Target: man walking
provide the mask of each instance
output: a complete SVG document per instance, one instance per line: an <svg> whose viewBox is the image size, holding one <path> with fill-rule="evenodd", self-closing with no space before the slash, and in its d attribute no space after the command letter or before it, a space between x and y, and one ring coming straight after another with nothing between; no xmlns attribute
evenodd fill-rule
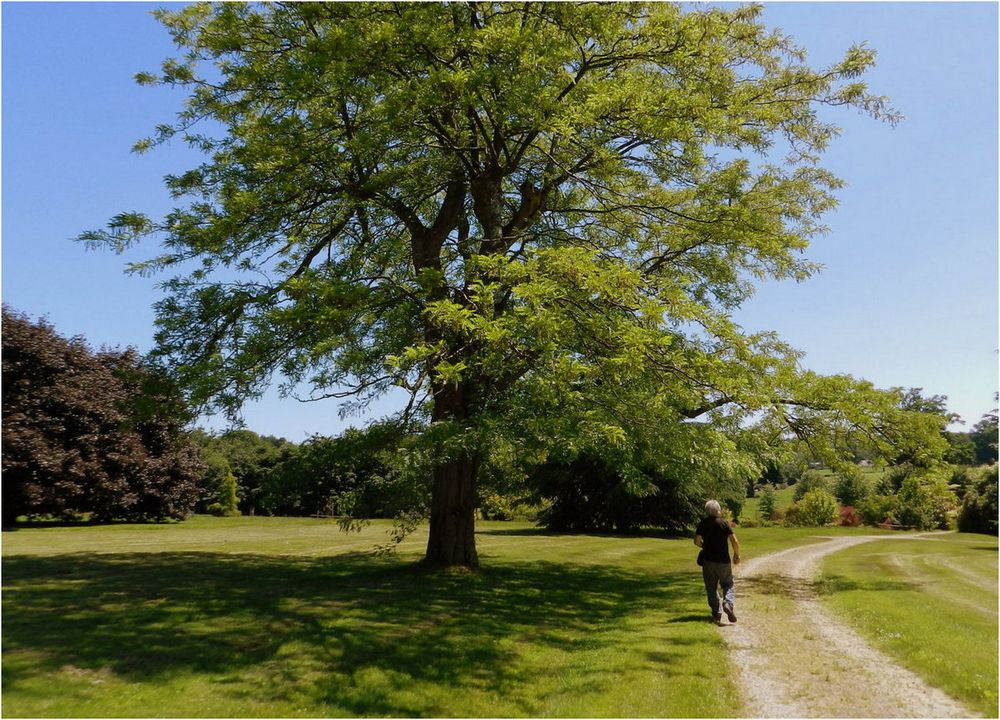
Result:
<svg viewBox="0 0 1000 720"><path fill-rule="evenodd" d="M713 619L717 624L722 625L722 618L718 588L721 588L723 596L722 608L731 623L736 623L734 583L731 565L740 563L740 554L739 543L729 523L721 517L721 508L719 502L713 499L708 501L705 506L707 516L698 524L693 543L702 549L702 566L704 582ZM730 559L728 543L732 545L733 551L732 560Z"/></svg>

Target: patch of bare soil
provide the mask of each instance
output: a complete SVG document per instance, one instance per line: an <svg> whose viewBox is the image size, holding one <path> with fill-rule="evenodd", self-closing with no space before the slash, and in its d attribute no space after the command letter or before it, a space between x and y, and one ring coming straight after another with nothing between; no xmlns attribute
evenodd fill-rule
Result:
<svg viewBox="0 0 1000 720"><path fill-rule="evenodd" d="M829 540L751 560L735 568L738 622L719 628L726 641L746 699L747 717L932 717L973 717L977 715L883 654L820 605L814 583L822 557L855 544L881 539L887 536L856 536Z"/></svg>

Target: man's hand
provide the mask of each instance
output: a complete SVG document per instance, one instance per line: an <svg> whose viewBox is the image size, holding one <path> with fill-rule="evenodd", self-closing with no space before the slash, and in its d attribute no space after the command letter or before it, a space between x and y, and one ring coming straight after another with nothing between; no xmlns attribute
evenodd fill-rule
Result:
<svg viewBox="0 0 1000 720"><path fill-rule="evenodd" d="M738 565L740 563L741 559L739 552L735 552L733 556L733 563Z"/></svg>

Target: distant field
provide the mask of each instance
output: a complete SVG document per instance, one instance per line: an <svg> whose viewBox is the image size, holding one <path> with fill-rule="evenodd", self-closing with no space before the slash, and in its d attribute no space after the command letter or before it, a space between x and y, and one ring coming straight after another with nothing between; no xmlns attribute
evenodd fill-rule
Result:
<svg viewBox="0 0 1000 720"><path fill-rule="evenodd" d="M887 540L859 546L831 555L824 565L824 577L820 587L826 603L877 646L905 666L989 718L998 716L998 636L997 537L954 533L916 540Z"/></svg>
<svg viewBox="0 0 1000 720"><path fill-rule="evenodd" d="M762 519L759 514L760 494L758 493L756 497L746 499L741 514L741 518L752 520L759 523ZM790 486L776 491L776 500L775 507L781 510L793 504L794 486Z"/></svg>

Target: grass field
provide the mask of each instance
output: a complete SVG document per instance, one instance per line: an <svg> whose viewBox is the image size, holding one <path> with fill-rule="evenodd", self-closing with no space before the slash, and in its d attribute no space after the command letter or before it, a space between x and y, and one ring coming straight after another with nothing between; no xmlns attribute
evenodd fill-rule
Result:
<svg viewBox="0 0 1000 720"><path fill-rule="evenodd" d="M891 540L858 546L830 556L824 566L824 578L820 585L825 602L882 650L913 671L987 717L997 717L998 637L997 538L983 535L951 534L918 540Z"/></svg>
<svg viewBox="0 0 1000 720"><path fill-rule="evenodd" d="M760 494L758 493L755 497L746 499L741 512L741 518L752 520L758 523L763 519L759 516ZM794 486L788 486L777 490L775 494L775 508L780 509L784 509L793 504Z"/></svg>
<svg viewBox="0 0 1000 720"><path fill-rule="evenodd" d="M709 622L690 538L553 535L521 523L480 523L477 539L484 570L474 574L424 572L414 565L422 554L427 532L417 532L392 557L372 557L371 548L384 541L388 523L377 523L358 534L344 535L333 522L311 519L197 517L183 524L29 528L3 535L3 715L8 717L153 716L447 716L738 717L742 709L718 630ZM740 529L746 559L815 540L817 534L866 532L859 529Z"/></svg>
<svg viewBox="0 0 1000 720"><path fill-rule="evenodd" d="M367 552L385 539L386 524L376 524L359 535L343 535L332 522L304 519L198 517L184 524L30 529L4 535L3 671L5 716L347 716L727 716L738 712L739 702L723 671L726 661L716 629L707 622L690 539L551 536L523 524L481 523L478 543L485 571L477 574L426 574L414 568L427 536L419 532L392 558L373 558Z"/></svg>

